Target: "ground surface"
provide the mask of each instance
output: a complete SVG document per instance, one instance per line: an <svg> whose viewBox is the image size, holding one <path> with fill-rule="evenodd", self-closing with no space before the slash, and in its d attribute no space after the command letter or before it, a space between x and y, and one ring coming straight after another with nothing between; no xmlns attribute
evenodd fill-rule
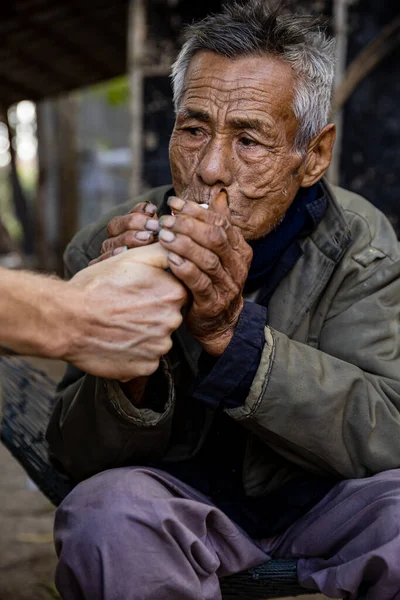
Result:
<svg viewBox="0 0 400 600"><path fill-rule="evenodd" d="M0 443L0 471L2 475L0 487L0 600L48 600L55 597L52 586L55 563L55 556L52 542L53 508L40 492L28 488L27 478L24 472L4 447Z"/></svg>
<svg viewBox="0 0 400 600"><path fill-rule="evenodd" d="M39 491L32 489L24 472L4 447L0 443L0 471L1 475L0 492L0 600L50 600L58 597L53 586L53 581L56 559L52 542L52 533L54 509ZM62 376L63 364L50 361L32 361L57 379ZM323 600L323 596L301 596L301 600Z"/></svg>

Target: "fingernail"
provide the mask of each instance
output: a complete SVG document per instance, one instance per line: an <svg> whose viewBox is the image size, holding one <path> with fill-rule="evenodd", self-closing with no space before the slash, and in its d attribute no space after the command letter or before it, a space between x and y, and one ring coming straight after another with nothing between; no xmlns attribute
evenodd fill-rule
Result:
<svg viewBox="0 0 400 600"><path fill-rule="evenodd" d="M166 242L170 242L174 241L176 237L175 234L170 231L162 229L159 232L159 239L160 239Z"/></svg>
<svg viewBox="0 0 400 600"><path fill-rule="evenodd" d="M165 215L167 216L162 216L159 222L160 226L161 227L165 227L169 228L173 227L176 221L176 218L173 216Z"/></svg>
<svg viewBox="0 0 400 600"><path fill-rule="evenodd" d="M121 246L123 247L118 247L113 250L112 255L114 256L122 253L128 250L128 247L126 246Z"/></svg>
<svg viewBox="0 0 400 600"><path fill-rule="evenodd" d="M135 234L135 238L139 240L140 241L148 241L152 235L152 232L140 231Z"/></svg>
<svg viewBox="0 0 400 600"><path fill-rule="evenodd" d="M155 219L148 219L145 224L145 229L149 230L150 231L157 231L159 228L159 221Z"/></svg>
<svg viewBox="0 0 400 600"><path fill-rule="evenodd" d="M168 258L169 262L170 262L177 266L181 266L183 264L184 260L183 258L178 255L174 253L169 252L168 254Z"/></svg>
<svg viewBox="0 0 400 600"><path fill-rule="evenodd" d="M169 206L175 210L178 211L182 210L185 204L185 201L179 198L172 196L167 201L168 206Z"/></svg>
<svg viewBox="0 0 400 600"><path fill-rule="evenodd" d="M156 213L157 209L158 208L154 205L150 203L148 203L145 207L145 213L150 214L148 215L153 215Z"/></svg>

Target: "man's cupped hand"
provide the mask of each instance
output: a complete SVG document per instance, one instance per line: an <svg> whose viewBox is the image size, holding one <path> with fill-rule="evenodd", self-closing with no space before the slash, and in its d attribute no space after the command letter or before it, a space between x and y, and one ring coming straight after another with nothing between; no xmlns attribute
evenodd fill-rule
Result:
<svg viewBox="0 0 400 600"><path fill-rule="evenodd" d="M208 210L191 201L186 202L177 198L169 198L169 204L175 215L162 216L160 220L159 242L168 252L169 268L174 274L190 291L193 298L186 315L185 320L189 333L200 343L205 351L214 356L220 356L228 346L243 307L243 290L252 258L252 249L245 241L240 229L231 224L226 192L222 192L212 200Z"/></svg>
<svg viewBox="0 0 400 600"><path fill-rule="evenodd" d="M156 240L158 226L157 207L149 202L141 202L131 209L127 214L114 217L109 223L107 227L107 238L102 244L100 256L89 263L92 265L107 259L116 254L123 249L130 249L137 248L153 244ZM151 227L153 223L153 230L146 228L149 222Z"/></svg>

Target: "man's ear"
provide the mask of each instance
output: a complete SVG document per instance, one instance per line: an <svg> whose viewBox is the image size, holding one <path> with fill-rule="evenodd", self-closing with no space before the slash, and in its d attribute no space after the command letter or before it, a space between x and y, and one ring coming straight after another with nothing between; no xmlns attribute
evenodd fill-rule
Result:
<svg viewBox="0 0 400 600"><path fill-rule="evenodd" d="M301 183L301 187L309 187L311 186L321 179L326 172L330 164L332 156L332 152L336 137L336 126L333 124L328 124L312 139L309 145L305 162L305 169L303 178Z"/></svg>

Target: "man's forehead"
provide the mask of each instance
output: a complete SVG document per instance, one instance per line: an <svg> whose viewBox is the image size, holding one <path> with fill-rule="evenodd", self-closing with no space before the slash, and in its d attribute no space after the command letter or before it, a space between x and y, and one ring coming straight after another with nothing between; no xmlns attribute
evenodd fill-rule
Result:
<svg viewBox="0 0 400 600"><path fill-rule="evenodd" d="M278 57L270 55L251 55L231 59L211 51L200 51L195 54L190 62L185 80L185 87L189 87L198 83L204 83L208 80L214 80L215 84L226 89L233 84L239 89L245 90L251 84L262 87L272 85L292 92L294 83L291 66Z"/></svg>
<svg viewBox="0 0 400 600"><path fill-rule="evenodd" d="M291 109L293 102L293 78L291 67L276 57L264 55L260 56L257 55L237 58L232 60L215 53L202 51L197 53L193 58L189 66L186 76L183 97L182 108L199 104L205 99L209 99L222 107L228 102L232 107L243 108L258 107L275 104L281 108L286 107Z"/></svg>

